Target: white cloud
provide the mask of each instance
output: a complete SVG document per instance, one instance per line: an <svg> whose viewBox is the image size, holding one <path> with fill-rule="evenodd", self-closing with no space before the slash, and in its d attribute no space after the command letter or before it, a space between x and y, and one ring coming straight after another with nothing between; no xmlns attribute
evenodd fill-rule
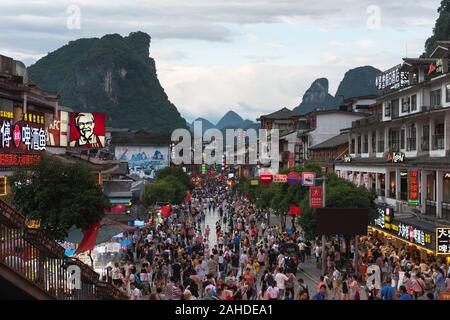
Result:
<svg viewBox="0 0 450 320"><path fill-rule="evenodd" d="M322 54L321 57L322 61L327 64L335 64L340 62L341 60L342 62L342 58L335 54L327 52L327 53Z"/></svg>
<svg viewBox="0 0 450 320"><path fill-rule="evenodd" d="M376 46L376 42L372 40L366 39L360 41L358 41L357 44L360 47L366 49L374 48Z"/></svg>
<svg viewBox="0 0 450 320"><path fill-rule="evenodd" d="M152 49L151 52L150 56L156 60L157 61L165 61L184 60L189 58L189 57L188 53L184 51L173 49L166 48L163 48L159 49Z"/></svg>

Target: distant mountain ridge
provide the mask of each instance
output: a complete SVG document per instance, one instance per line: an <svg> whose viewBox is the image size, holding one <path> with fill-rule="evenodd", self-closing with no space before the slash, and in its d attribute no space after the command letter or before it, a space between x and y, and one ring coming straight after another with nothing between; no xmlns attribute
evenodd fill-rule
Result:
<svg viewBox="0 0 450 320"><path fill-rule="evenodd" d="M156 72L155 62L149 55L151 37L143 32L134 32L124 37L118 34L109 34L100 38L80 39L72 41L44 57L28 68L29 77L45 90L60 95L60 104L67 106L76 111L91 112L105 112L107 117L107 126L118 128L141 129L159 133L167 133L179 128L186 128L186 122L181 116L177 109L170 101L159 81Z"/></svg>
<svg viewBox="0 0 450 320"><path fill-rule="evenodd" d="M188 126L192 132L194 128L194 122L199 120L202 124L202 128L203 134L207 130L212 128L221 130L232 129L247 129L251 128L255 129L259 129L259 123L254 122L248 119L244 120L241 116L234 111L230 110L214 125L213 123L206 119L202 118L198 118L188 125Z"/></svg>
<svg viewBox="0 0 450 320"><path fill-rule="evenodd" d="M303 115L317 109L328 110L338 109L343 100L351 98L367 96L378 96L378 90L375 84L375 77L381 73L381 71L371 66L364 66L348 70L340 83L335 96L332 96L329 92L329 82L327 78L320 78L314 81L310 87L303 96L302 101L293 111Z"/></svg>

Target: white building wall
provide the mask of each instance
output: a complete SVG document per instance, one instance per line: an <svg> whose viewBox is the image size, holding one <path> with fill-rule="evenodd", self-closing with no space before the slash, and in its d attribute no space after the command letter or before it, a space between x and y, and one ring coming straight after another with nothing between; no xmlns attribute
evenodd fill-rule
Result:
<svg viewBox="0 0 450 320"><path fill-rule="evenodd" d="M358 113L351 114L351 113L346 114L342 113L330 113L322 114L318 113L317 116L316 129L310 133L310 139L311 143L310 146L316 145L333 137L340 134L340 130L342 129L351 127L353 121L366 117L362 115L358 115Z"/></svg>

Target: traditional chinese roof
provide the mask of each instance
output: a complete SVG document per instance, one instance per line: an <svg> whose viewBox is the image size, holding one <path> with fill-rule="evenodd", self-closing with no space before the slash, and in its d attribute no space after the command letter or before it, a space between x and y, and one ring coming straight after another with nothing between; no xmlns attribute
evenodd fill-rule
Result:
<svg viewBox="0 0 450 320"><path fill-rule="evenodd" d="M437 46L431 55L431 58L445 58L449 56L450 50L450 41L437 41Z"/></svg>
<svg viewBox="0 0 450 320"><path fill-rule="evenodd" d="M262 118L274 120L285 120L293 118L298 118L302 116L302 115L299 114L285 107L273 113L266 115L262 115L259 119L258 117L257 121L260 121Z"/></svg>
<svg viewBox="0 0 450 320"><path fill-rule="evenodd" d="M318 144L308 148L311 150L330 149L335 148L346 143L348 143L348 135L346 134L340 134L325 141L319 144Z"/></svg>

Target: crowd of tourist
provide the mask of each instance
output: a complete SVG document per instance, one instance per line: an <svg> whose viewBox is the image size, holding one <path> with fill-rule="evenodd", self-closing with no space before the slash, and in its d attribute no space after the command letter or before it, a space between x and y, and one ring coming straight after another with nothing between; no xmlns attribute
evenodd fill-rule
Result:
<svg viewBox="0 0 450 320"><path fill-rule="evenodd" d="M116 287L127 292L131 300L297 300L360 300L364 296L369 299L399 300L412 299L437 299L440 292L450 291L450 272L447 264L438 261L428 264L415 253L402 248L398 250L372 237L361 238L358 248L359 263L356 267L350 263L355 252L355 244L350 242L348 249L342 239L330 241L325 252L327 263L317 286L309 288L302 276L302 264L307 263L320 265L323 250L320 241L308 241L300 230L293 227L283 231L280 225L268 226L268 212L257 208L245 198L237 194L219 179L212 178L202 182L202 187L193 191L191 201L175 208L169 218L153 217L150 224L128 235L130 242L121 260L109 263L107 277ZM378 265L382 273L382 284L378 289L375 283L366 283L366 271L372 263ZM209 225L205 222L208 214L218 215L216 225Z"/></svg>

